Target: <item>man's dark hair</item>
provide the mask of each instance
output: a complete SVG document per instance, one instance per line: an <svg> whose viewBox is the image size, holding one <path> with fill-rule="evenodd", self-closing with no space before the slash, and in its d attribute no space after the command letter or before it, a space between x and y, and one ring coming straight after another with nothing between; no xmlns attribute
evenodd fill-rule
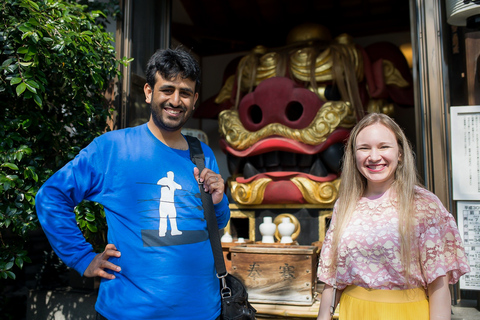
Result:
<svg viewBox="0 0 480 320"><path fill-rule="evenodd" d="M180 48L174 49L165 49L157 50L148 61L146 72L146 78L147 82L153 90L156 81L155 76L157 72L166 80L170 80L175 78L180 75L184 79L189 79L195 82L195 92L198 92L200 84L200 75L201 73L199 64L191 54Z"/></svg>

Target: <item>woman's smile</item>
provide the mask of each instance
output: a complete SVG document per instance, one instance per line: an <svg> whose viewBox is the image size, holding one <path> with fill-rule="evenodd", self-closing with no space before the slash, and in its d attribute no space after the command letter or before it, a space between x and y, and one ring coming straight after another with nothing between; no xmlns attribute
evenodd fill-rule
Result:
<svg viewBox="0 0 480 320"><path fill-rule="evenodd" d="M357 168L367 181L367 187L366 194L372 193L377 194L385 192L393 182L395 178L395 173L400 156L399 149L394 133L382 124L377 123L364 128L358 133L355 145L355 153Z"/></svg>

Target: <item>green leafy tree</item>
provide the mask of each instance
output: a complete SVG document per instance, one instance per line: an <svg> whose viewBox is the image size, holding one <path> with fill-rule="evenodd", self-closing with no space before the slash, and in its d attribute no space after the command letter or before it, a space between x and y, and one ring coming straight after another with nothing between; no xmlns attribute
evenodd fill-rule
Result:
<svg viewBox="0 0 480 320"><path fill-rule="evenodd" d="M69 161L95 137L104 132L111 108L106 102L104 94L119 73L119 63L126 64L127 59L117 60L112 43L112 38L98 21L107 17L100 11L90 11L88 7L73 0L3 0L0 4L0 246L0 279L15 278L14 267L22 268L24 263L30 261L25 246L29 232L40 227L35 211L35 196L39 188L51 174ZM76 209L77 221L87 237L94 238L105 229L104 214L100 206L92 203L85 203Z"/></svg>

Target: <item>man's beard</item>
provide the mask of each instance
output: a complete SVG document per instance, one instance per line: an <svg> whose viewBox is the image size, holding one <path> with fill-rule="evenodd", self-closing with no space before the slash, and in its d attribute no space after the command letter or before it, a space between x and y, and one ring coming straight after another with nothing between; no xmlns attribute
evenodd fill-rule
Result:
<svg viewBox="0 0 480 320"><path fill-rule="evenodd" d="M157 127L163 130L174 132L175 131L180 130L190 117L192 113L188 113L186 108L182 106L174 108L168 103L166 102L160 105L158 109L154 108L151 104L151 113L153 121ZM183 121L180 121L180 123L173 125L170 124L162 118L162 113L158 113L157 110L163 111L162 110L166 108L164 107L169 107L173 109L181 109L184 115ZM168 118L168 115L165 116Z"/></svg>

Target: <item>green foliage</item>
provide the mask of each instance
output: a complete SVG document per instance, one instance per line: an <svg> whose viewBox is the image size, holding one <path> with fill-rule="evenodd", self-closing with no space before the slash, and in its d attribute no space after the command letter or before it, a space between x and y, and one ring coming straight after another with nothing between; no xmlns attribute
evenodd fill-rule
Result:
<svg viewBox="0 0 480 320"><path fill-rule="evenodd" d="M79 228L81 229L84 235L89 241L97 252L103 251L104 248L107 243L106 235L107 229L105 218L105 214L103 208L100 204L94 202L88 201L84 201L75 208L75 212Z"/></svg>
<svg viewBox="0 0 480 320"><path fill-rule="evenodd" d="M120 7L120 3L119 0L105 0L101 1L81 0L77 0L76 3L83 5L87 5L89 11L102 11L105 15L100 16L96 17L96 23L106 28L106 23L112 23L107 18L107 16L114 18L112 19L120 20L122 19L122 15Z"/></svg>
<svg viewBox="0 0 480 320"><path fill-rule="evenodd" d="M29 232L40 227L35 211L35 196L39 188L50 175L70 160L95 137L106 131L106 122L110 111L104 97L104 93L115 77L119 76L119 63L126 64L126 60L116 60L111 37L95 19L106 16L100 11L89 11L87 6L78 4L73 0L3 0L0 4L0 243L0 279L15 278L12 268L15 264L20 268L30 260L23 248ZM79 217L79 224L88 235L106 228L100 228L104 214L99 206L86 204L76 210Z"/></svg>

